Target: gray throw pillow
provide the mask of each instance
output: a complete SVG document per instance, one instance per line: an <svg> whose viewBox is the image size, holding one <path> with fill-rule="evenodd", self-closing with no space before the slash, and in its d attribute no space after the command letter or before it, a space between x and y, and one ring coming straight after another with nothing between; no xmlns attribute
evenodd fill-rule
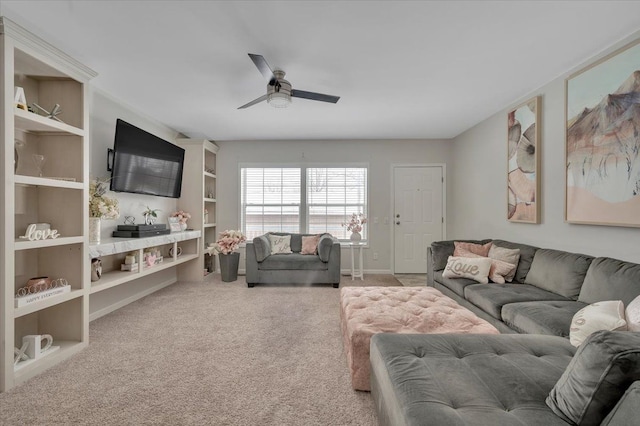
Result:
<svg viewBox="0 0 640 426"><path fill-rule="evenodd" d="M329 261L330 254L332 246L334 242L333 237L329 234L323 234L320 238L318 245L318 254L321 260L326 263Z"/></svg>
<svg viewBox="0 0 640 426"><path fill-rule="evenodd" d="M263 235L253 239L253 243L257 262L261 262L269 256L271 252L270 242L267 235Z"/></svg>
<svg viewBox="0 0 640 426"><path fill-rule="evenodd" d="M572 360L546 399L547 404L555 414L571 424L582 425L599 425L614 407L630 384L640 379L640 333L619 331L598 331L589 336L578 349Z"/></svg>

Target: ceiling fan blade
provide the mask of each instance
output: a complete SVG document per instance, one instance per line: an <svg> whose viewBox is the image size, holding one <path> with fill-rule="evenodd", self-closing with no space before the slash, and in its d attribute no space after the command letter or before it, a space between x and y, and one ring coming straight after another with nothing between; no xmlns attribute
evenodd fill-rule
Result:
<svg viewBox="0 0 640 426"><path fill-rule="evenodd" d="M237 108L240 109L244 109L261 102L266 100L267 99L267 95L266 94L246 104L239 107Z"/></svg>
<svg viewBox="0 0 640 426"><path fill-rule="evenodd" d="M268 80L270 85L273 85L277 80L272 70L262 55L252 54L248 53L249 56L255 65L264 77Z"/></svg>
<svg viewBox="0 0 640 426"><path fill-rule="evenodd" d="M312 100L327 102L332 103L337 103L340 98L339 96L335 96L306 91L298 90L291 90L291 96L301 98Z"/></svg>

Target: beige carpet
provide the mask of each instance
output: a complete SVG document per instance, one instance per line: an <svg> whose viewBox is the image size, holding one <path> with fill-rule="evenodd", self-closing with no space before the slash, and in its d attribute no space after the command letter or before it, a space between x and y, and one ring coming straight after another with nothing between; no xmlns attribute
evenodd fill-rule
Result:
<svg viewBox="0 0 640 426"><path fill-rule="evenodd" d="M395 278L400 281L403 286L426 286L427 278L426 274L395 274Z"/></svg>
<svg viewBox="0 0 640 426"><path fill-rule="evenodd" d="M248 289L242 276L234 283L223 283L215 275L203 284L178 283L131 304L90 324L91 343L86 350L20 386L0 395L0 425L70 424L115 425L130 424L197 425L373 425L377 422L370 394L352 390L340 333L339 314L339 290L328 286L258 286ZM367 275L364 281L351 281L351 277L342 277L342 285L402 285L391 275Z"/></svg>

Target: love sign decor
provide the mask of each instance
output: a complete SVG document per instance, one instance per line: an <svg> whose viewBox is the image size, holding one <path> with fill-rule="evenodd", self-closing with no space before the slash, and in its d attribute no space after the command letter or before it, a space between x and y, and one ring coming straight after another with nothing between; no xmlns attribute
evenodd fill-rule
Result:
<svg viewBox="0 0 640 426"><path fill-rule="evenodd" d="M20 236L21 239L27 239L31 241L43 240L48 239L57 239L60 235L57 230L51 229L49 224L38 223L40 224L31 224L28 226L24 236Z"/></svg>

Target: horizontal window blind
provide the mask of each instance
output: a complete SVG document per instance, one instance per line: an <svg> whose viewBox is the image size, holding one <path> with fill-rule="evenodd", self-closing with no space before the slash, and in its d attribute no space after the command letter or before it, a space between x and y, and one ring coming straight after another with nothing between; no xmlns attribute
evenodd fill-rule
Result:
<svg viewBox="0 0 640 426"><path fill-rule="evenodd" d="M330 233L340 239L349 239L350 233L341 225L350 219L352 213L367 213L367 167L248 167L241 169L241 227L248 239L270 232ZM363 239L367 238L366 226L362 233Z"/></svg>

